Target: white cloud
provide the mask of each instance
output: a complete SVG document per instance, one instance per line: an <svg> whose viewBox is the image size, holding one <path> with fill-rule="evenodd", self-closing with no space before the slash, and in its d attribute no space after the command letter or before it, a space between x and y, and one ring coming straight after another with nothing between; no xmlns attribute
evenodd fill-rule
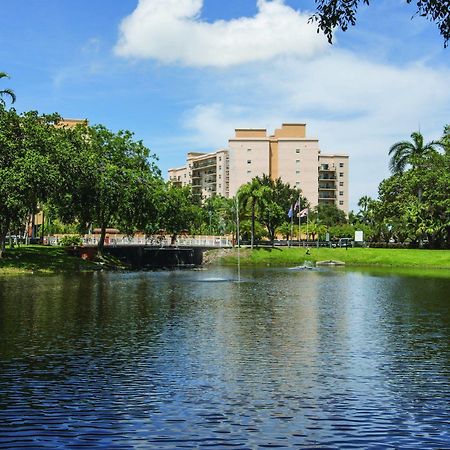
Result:
<svg viewBox="0 0 450 450"><path fill-rule="evenodd" d="M256 61L265 61L280 55L293 55L309 57L321 52L328 44L323 36L316 33L316 26L307 23L309 14L302 14L284 4L284 0L257 0L258 13L252 18L243 17L227 21L221 20L211 23L200 20L200 16L203 0L141 0L132 14L123 20L120 27L120 37L115 49L117 55L128 57L143 58L152 58L167 64L175 63L199 67L209 66L216 67L226 67Z"/></svg>

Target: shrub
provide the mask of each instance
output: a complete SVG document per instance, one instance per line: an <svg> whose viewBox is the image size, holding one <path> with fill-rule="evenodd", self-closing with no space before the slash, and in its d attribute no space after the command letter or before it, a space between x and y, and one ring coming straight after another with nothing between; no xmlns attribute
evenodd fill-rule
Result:
<svg viewBox="0 0 450 450"><path fill-rule="evenodd" d="M82 240L80 236L78 235L69 235L62 237L59 241L59 245L67 247L76 246L81 246L82 244Z"/></svg>

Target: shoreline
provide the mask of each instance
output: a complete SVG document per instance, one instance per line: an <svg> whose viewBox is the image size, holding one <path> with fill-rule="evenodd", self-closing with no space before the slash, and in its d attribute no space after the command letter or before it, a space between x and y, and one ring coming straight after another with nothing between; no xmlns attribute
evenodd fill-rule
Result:
<svg viewBox="0 0 450 450"><path fill-rule="evenodd" d="M359 248L340 249L336 248L309 248L310 254L306 254L306 249L302 247L286 248L276 247L272 248L240 248L240 266L245 267L284 267L301 266L305 264L316 264L321 261L343 261L344 267L355 268L360 267L366 269L392 269L435 270L446 276L450 277L450 250L395 249ZM111 258L95 261L87 261L71 255L62 247L51 247L35 245L30 245L8 249L6 256L0 260L0 276L7 276L38 273L45 274L91 272L102 270L122 270L130 268ZM206 267L214 265L234 266L238 264L236 248L228 249L205 250L202 266Z"/></svg>

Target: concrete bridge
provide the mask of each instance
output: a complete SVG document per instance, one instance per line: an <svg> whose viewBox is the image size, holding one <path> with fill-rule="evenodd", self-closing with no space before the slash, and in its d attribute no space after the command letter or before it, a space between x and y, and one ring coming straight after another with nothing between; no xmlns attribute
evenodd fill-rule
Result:
<svg viewBox="0 0 450 450"><path fill-rule="evenodd" d="M222 248L232 248L232 242L228 237L220 236L177 236L175 240L168 236L137 236L131 237L123 236L107 235L105 239L105 247L138 246L146 246L158 248L201 248L205 249ZM83 246L97 246L100 239L98 235L86 235L82 238ZM59 237L48 237L47 240L49 245L59 245Z"/></svg>
<svg viewBox="0 0 450 450"><path fill-rule="evenodd" d="M202 265L204 250L220 248L232 248L232 243L228 238L220 236L220 237L209 236L201 237L178 237L174 243L170 238L163 236L158 236L154 237L111 237L105 241L105 245L104 252L117 258L135 269L149 269L183 267L193 267ZM84 237L82 246L75 249L74 253L78 256L84 259L93 259L97 251L99 237ZM58 245L57 240L49 241L50 244Z"/></svg>

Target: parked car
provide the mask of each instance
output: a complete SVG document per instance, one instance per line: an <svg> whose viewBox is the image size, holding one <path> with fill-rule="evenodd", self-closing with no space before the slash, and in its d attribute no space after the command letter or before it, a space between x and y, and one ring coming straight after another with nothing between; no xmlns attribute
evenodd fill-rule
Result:
<svg viewBox="0 0 450 450"><path fill-rule="evenodd" d="M337 245L339 247L351 247L353 243L353 242L352 238L340 238Z"/></svg>

